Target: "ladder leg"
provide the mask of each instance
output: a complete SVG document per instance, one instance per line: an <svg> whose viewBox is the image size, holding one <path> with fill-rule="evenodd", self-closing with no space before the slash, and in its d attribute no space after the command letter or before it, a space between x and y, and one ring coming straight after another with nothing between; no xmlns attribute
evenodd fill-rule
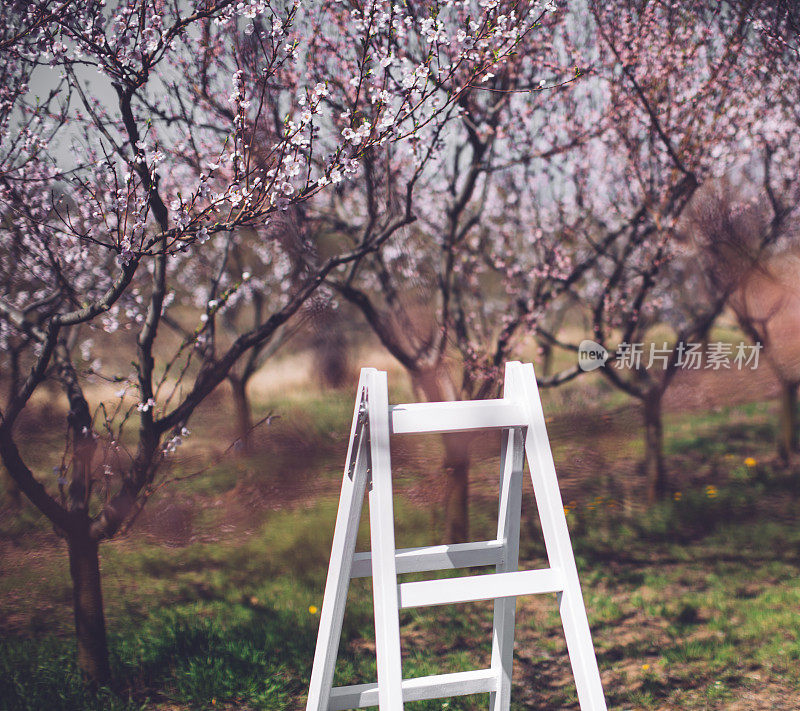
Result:
<svg viewBox="0 0 800 711"><path fill-rule="evenodd" d="M511 381L515 397L525 409L528 426L525 444L546 549L550 566L561 570L564 578L564 591L559 597L560 613L580 706L583 711L606 711L606 704L571 544L540 399L532 364L508 363L506 371L506 382Z"/></svg>
<svg viewBox="0 0 800 711"><path fill-rule="evenodd" d="M364 424L359 422L359 410L362 403L362 387L359 387L348 456L342 487L333 540L331 557L320 616L320 623L306 707L307 711L327 711L337 656L354 552L368 475L368 444ZM356 451L352 451L355 438L358 439ZM354 466L351 471L351 457L355 457Z"/></svg>
<svg viewBox="0 0 800 711"><path fill-rule="evenodd" d="M521 504L523 471L523 438L520 428L513 428L503 435L503 447L501 453L502 472L497 538L503 545L503 556L495 568L498 573L515 571L518 567ZM510 706L512 678L516 598L512 597L495 598L491 668L497 679L497 691L490 694L490 711L508 711Z"/></svg>
<svg viewBox="0 0 800 711"><path fill-rule="evenodd" d="M396 565L391 470L389 447L389 417L387 377L385 372L374 370L369 375L367 382L372 482L369 498L377 666L378 698L380 711L399 711L403 710L402 689L402 671L399 626L399 609Z"/></svg>

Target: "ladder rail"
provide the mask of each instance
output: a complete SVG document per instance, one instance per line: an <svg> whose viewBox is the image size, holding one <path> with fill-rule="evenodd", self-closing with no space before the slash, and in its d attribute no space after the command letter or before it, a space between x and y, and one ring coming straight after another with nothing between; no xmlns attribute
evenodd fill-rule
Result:
<svg viewBox="0 0 800 711"><path fill-rule="evenodd" d="M606 704L571 543L540 398L532 364L509 363L508 373L515 382L515 390L529 422L526 434L525 446L547 554L550 565L560 567L564 577L564 591L560 594L559 609L581 710L606 711Z"/></svg>
<svg viewBox="0 0 800 711"><path fill-rule="evenodd" d="M369 492L369 506L376 644L376 652L379 704L381 711L402 711L402 669L399 626L399 611L397 581L389 433L389 413L387 376L385 372L371 369L367 376L367 406L369 422L372 477L372 486Z"/></svg>
<svg viewBox="0 0 800 711"><path fill-rule="evenodd" d="M496 564L496 573L516 571L518 567L524 452L523 428L514 428L505 433L502 444L501 459L503 467L498 516L497 539L504 541L504 558ZM497 677L497 690L490 695L490 711L509 711L513 673L513 656L516 609L516 597L502 597L494 601L491 666Z"/></svg>
<svg viewBox="0 0 800 711"><path fill-rule="evenodd" d="M359 412L364 398L365 376L361 375L351 431L351 443L345 468L332 545L332 551L321 611L317 645L313 662L306 711L321 711L327 708L331 689L345 608L350 573L367 481L368 443L363 431L367 428ZM353 453L353 443L360 427L361 433L357 450Z"/></svg>

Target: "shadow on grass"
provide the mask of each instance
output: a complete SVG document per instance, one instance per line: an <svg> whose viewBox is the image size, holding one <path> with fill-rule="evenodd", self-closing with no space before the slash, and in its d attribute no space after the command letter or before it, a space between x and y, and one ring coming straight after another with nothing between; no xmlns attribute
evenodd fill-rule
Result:
<svg viewBox="0 0 800 711"><path fill-rule="evenodd" d="M231 704L257 709L277 710L289 707L290 699L302 692L315 645L316 627L314 620L302 620L290 612L266 608L198 604L179 611L170 610L154 614L143 626L122 636L112 637L110 643L116 694L104 689L95 694L86 690L81 683L71 641L54 638L34 639L6 638L0 642L0 708L10 711L96 709L125 710L151 708L151 702L169 702L190 708L209 708L213 705Z"/></svg>

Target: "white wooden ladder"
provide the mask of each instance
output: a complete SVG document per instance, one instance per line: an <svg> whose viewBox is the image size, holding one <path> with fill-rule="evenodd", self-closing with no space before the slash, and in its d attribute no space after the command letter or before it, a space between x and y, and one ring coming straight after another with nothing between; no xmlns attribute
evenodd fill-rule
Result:
<svg viewBox="0 0 800 711"><path fill-rule="evenodd" d="M490 711L507 711L510 704L516 599L520 595L557 592L561 617L581 710L606 710L605 701L532 364L512 362L506 364L503 399L411 404L389 406L386 373L372 368L362 368L359 384L323 602L306 710L331 711L378 706L381 711L400 711L406 702L490 692ZM464 431L485 428L503 428L502 477L497 538L490 541L395 550L390 454L390 434ZM487 669L406 679L402 679L399 611L404 608L483 600L495 599L491 667ZM331 688L350 578L373 577L377 672L377 683ZM546 569L518 571L521 498L525 454L528 459L549 565ZM397 574L494 565L495 573L398 584ZM354 553L365 491L369 488L371 553Z"/></svg>

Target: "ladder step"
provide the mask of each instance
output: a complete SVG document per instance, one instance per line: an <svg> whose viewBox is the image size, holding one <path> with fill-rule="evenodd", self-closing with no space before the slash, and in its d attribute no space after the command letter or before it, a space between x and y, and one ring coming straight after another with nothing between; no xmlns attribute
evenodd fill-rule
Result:
<svg viewBox="0 0 800 711"><path fill-rule="evenodd" d="M527 425L522 408L515 404L503 399L487 400L403 404L390 407L390 418L391 430L394 434L461 431L474 429L519 427Z"/></svg>
<svg viewBox="0 0 800 711"><path fill-rule="evenodd" d="M473 567L487 565L495 565L500 561L503 554L503 543L497 540L411 548L397 550L395 557L397 574ZM371 552L363 552L354 554L351 578L368 577L372 575Z"/></svg>
<svg viewBox="0 0 800 711"><path fill-rule="evenodd" d="M402 690L403 702L428 700L462 695L495 691L497 687L497 674L490 669L479 670L407 679L402 680ZM378 706L378 683L333 687L327 711L344 711L348 709Z"/></svg>
<svg viewBox="0 0 800 711"><path fill-rule="evenodd" d="M404 608L447 604L553 592L561 592L564 588L563 577L559 569L544 569L490 574L455 578L403 583L398 586L399 607Z"/></svg>

